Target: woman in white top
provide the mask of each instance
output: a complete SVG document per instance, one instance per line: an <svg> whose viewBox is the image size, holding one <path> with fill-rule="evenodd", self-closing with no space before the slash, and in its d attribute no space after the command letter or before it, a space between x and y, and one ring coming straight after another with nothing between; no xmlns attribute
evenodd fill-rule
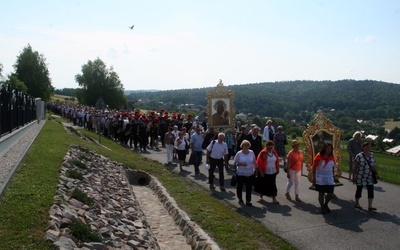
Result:
<svg viewBox="0 0 400 250"><path fill-rule="evenodd" d="M254 173L256 165L256 160L255 155L253 151L249 149L252 146L248 140L243 140L240 146L242 149L235 155L234 160L234 166L236 166L237 180L236 193L239 200L239 203L243 203L242 197L242 193L243 185L246 185L246 206L252 206L251 200L252 188L252 180L254 177Z"/></svg>
<svg viewBox="0 0 400 250"><path fill-rule="evenodd" d="M263 201L263 196L267 196L272 197L272 203L279 204L276 198L277 192L276 178L279 173L279 156L274 147L274 142L270 140L266 142L266 146L259 154L256 161L257 165L256 171L258 174L257 182L255 186L254 191L260 194L259 202Z"/></svg>
<svg viewBox="0 0 400 250"><path fill-rule="evenodd" d="M189 143L185 137L185 133L183 132L182 131L179 135L179 136L175 141L175 147L177 151L179 163L180 171L184 170L182 168L186 158L186 148Z"/></svg>
<svg viewBox="0 0 400 250"><path fill-rule="evenodd" d="M330 211L328 204L332 198L334 190L334 172L335 160L333 154L333 147L331 143L324 143L321 148L320 151L314 158L312 167L313 171L313 183L315 187L315 190L319 192L319 196L318 199L321 206L321 214L329 213Z"/></svg>

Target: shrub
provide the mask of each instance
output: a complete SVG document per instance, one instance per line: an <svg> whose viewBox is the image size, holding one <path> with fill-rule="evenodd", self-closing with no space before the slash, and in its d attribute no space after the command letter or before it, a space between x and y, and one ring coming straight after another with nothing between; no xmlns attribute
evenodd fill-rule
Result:
<svg viewBox="0 0 400 250"><path fill-rule="evenodd" d="M72 235L81 241L86 242L101 242L104 240L103 239L100 234L92 230L89 225L85 224L81 222L72 222L69 226L72 232Z"/></svg>
<svg viewBox="0 0 400 250"><path fill-rule="evenodd" d="M84 203L85 204L89 206L92 206L94 204L94 200L86 195L85 193L78 189L74 189L72 193L71 198L73 198Z"/></svg>
<svg viewBox="0 0 400 250"><path fill-rule="evenodd" d="M82 169L86 169L88 168L85 164L80 161L76 159L74 160L72 160L71 163L72 164Z"/></svg>
<svg viewBox="0 0 400 250"><path fill-rule="evenodd" d="M66 172L66 176L69 178L77 179L79 180L83 180L83 178L82 174L79 170L73 169L75 170L67 170Z"/></svg>

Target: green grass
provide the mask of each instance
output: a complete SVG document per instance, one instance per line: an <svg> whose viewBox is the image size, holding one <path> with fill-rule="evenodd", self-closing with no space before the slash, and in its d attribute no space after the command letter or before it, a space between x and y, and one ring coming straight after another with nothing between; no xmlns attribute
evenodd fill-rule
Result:
<svg viewBox="0 0 400 250"><path fill-rule="evenodd" d="M384 127L386 129L392 130L396 127L400 128L400 121L386 121Z"/></svg>
<svg viewBox="0 0 400 250"><path fill-rule="evenodd" d="M48 211L53 202L57 187L61 163L70 145L75 144L93 149L98 153L103 155L134 169L146 171L157 178L175 199L178 205L224 249L293 249L293 247L267 229L258 221L244 214L240 210L226 202L211 195L211 192L175 173L161 164L137 154L128 149L124 148L112 141L102 138L102 143L107 147L101 147L80 138L74 134L67 133L60 123L50 120L46 124L28 152L20 167L4 192L0 204L0 249L54 249L51 245L43 240L45 234L49 217ZM83 130L81 132L96 139L99 135Z"/></svg>

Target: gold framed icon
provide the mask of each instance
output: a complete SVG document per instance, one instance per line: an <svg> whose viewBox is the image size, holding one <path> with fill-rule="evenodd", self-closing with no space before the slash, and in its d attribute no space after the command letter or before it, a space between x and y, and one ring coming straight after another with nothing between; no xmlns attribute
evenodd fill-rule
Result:
<svg viewBox="0 0 400 250"><path fill-rule="evenodd" d="M223 85L222 81L220 78L218 85L209 91L207 93L207 105L206 112L209 119L209 125L213 127L218 130L225 130L234 127L234 115L236 111L234 104L234 95L233 91Z"/></svg>
<svg viewBox="0 0 400 250"><path fill-rule="evenodd" d="M313 182L312 166L315 155L318 153L323 143L328 142L333 145L333 155L335 159L335 185L337 186L344 185L337 180L342 176L341 161L342 158L340 150L340 129L336 127L323 115L321 110L319 110L318 113L311 124L309 126L303 133L302 137L305 147L305 157L306 165L308 172L307 176L309 181Z"/></svg>

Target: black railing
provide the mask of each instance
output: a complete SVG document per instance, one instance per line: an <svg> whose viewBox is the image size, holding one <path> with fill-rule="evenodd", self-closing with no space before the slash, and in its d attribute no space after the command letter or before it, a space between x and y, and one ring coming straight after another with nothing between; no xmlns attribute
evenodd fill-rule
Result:
<svg viewBox="0 0 400 250"><path fill-rule="evenodd" d="M37 119L35 98L25 94L17 89L11 89L11 85L4 86L3 84L0 90L0 137L33 121Z"/></svg>

